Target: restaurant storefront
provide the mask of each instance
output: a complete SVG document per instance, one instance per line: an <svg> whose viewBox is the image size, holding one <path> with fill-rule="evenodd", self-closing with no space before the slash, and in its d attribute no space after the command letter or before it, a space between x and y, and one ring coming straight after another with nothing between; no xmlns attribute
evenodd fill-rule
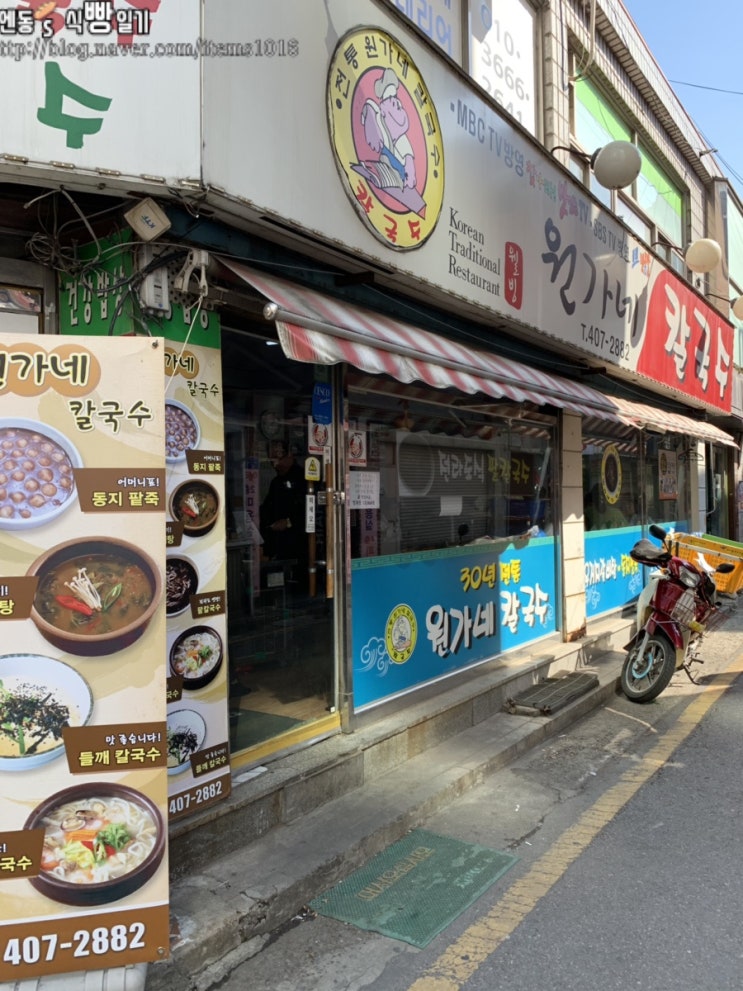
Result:
<svg viewBox="0 0 743 991"><path fill-rule="evenodd" d="M110 60L91 60L89 85L116 95L96 128L79 133L70 114L42 132L43 162L68 162L80 189L71 192L28 161L14 164L32 187L26 196L6 182L4 202L39 262L0 264L0 333L85 337L103 352L115 337L150 338L164 356L163 543L163 651L147 658L166 696L167 810L171 823L228 798L234 772L370 720L520 651L528 658L539 641L579 640L591 620L626 607L643 581L626 552L651 520L699 531L723 506L733 439L701 416L730 416L730 325L510 118L383 4L359 0L326 0L323 17L310 21L298 0L258 8L234 2L204 6L204 23L212 36L279 35L279 19L297 33L297 58L179 60L167 97L185 111L166 116L155 156L155 122L143 111L135 140L122 107L148 107L163 73L151 59L132 96ZM408 126L384 152L372 131L395 100L404 108ZM198 30L201 6L184 2L185 29L171 10L156 17L154 32ZM151 240L132 235L131 209L149 224L157 214L140 194L157 197L166 220ZM287 121L285 155L255 155L253 141ZM89 416L103 421L109 398L91 393ZM20 155L25 134L13 131L8 139ZM7 560L3 580L19 578Z"/></svg>
<svg viewBox="0 0 743 991"><path fill-rule="evenodd" d="M629 549L646 531L649 524L656 523L666 529L689 533L699 532L702 520L707 520L707 532L713 532L709 514L700 509L700 486L705 484L705 457L719 465L728 463L728 451L734 449L734 440L723 431L685 416L672 416L643 405L621 403L623 414L634 413L634 424L627 415L623 424L607 424L588 418L583 423L582 481L584 504L586 602L586 615L590 619L624 606L636 597L645 579L643 572L629 557Z"/></svg>
<svg viewBox="0 0 743 991"><path fill-rule="evenodd" d="M564 598L584 595L581 583L566 579L562 528L585 517L586 618L620 607L633 596L635 576L619 592L613 583L635 530L653 520L731 536L732 439L702 418L730 419L732 326L539 145L535 120L504 115L480 84L452 66L390 4L329 0L320 19L307 19L300 0L285 0L252 12L236 3L204 7L204 27L212 37L293 35L291 44L274 42L261 58L176 59L167 80L169 98L183 113L169 116L155 151L147 116L128 113L165 81L157 59L143 60L134 91L111 58L90 62L89 90L73 89L72 68L57 81L68 97L99 107L89 127L73 114L57 118L28 103L20 116L37 122L35 158L20 161L29 137L14 123L7 137L23 182L39 181L8 217L24 214L38 261L27 281L8 260L7 287L32 290L33 323L68 333L155 333L205 349L206 380L187 379L187 367L176 368L181 405L207 405L191 388L211 390L209 469L224 468L224 504L210 541L224 533L225 562L188 560L193 538L186 531L175 587L204 569L206 592L223 592L229 675L229 733L232 750L243 752L275 738L291 744L349 723L345 716L546 635L573 636L584 627L580 616L565 622ZM416 639L408 636L402 661L387 623L398 604L370 594L370 587L396 589L392 576L413 557L426 574L416 610ZM179 19L170 10L145 18L153 40L188 37L200 25L201 4L190 0ZM167 217L153 239L115 247L133 212L153 224L139 197L158 194ZM253 156L246 135L270 133L311 92L284 139L303 155ZM583 420L581 464L575 467L561 427L565 413ZM376 131L395 100L404 110L405 128L380 146ZM17 63L6 69L19 94L30 92L34 66ZM223 286L254 294L249 316L213 290ZM51 163L68 162L75 190L55 190ZM265 524L270 492L283 487L286 513ZM538 17L517 24L528 47L535 47ZM169 300L156 279L158 254L167 258ZM77 248L74 259L59 247L71 230ZM497 553L475 562L486 541L498 542ZM294 464L291 498L279 472ZM246 91L262 93L261 101L235 101ZM54 16L53 31L65 36L64 18ZM570 488L579 489L576 505L564 503ZM52 222L59 207L66 212L58 231ZM450 55L465 42L458 31Z"/></svg>
<svg viewBox="0 0 743 991"><path fill-rule="evenodd" d="M715 426L652 406L621 400L539 369L470 346L217 255L213 285L239 286L255 298L252 317L233 309L203 314L188 340L188 309L170 322L168 333L185 341L171 350L173 367L182 366L180 394L168 383L169 400L198 407L200 392L219 393L218 432L209 444L224 450L224 573L195 561L214 577L199 593L224 587L229 750L236 766L352 725L353 716L546 637L570 635L564 623L564 597L576 593L565 573L561 536L568 513L563 503L565 460L561 424L563 411L580 416L584 428L581 464L585 541L585 612L587 620L624 607L638 593L642 579L626 552L650 521L691 531L699 518L700 450L722 465L733 440ZM104 300L87 300L84 285L62 293L62 331L108 332ZM208 384L188 377L194 347L218 344L220 375ZM201 541L186 539L168 555L192 564ZM132 253L124 239L114 265L131 270ZM119 319L138 329L123 307ZM183 626L177 611L169 623Z"/></svg>
<svg viewBox="0 0 743 991"><path fill-rule="evenodd" d="M563 598L576 592L566 575L561 535L571 511L562 504L567 458L562 439L562 412L580 416L583 424L582 485L585 526L585 609L587 620L627 605L639 592L643 578L627 552L650 521L688 530L693 519L697 461L688 453L706 442L722 448L735 442L721 430L683 415L611 397L592 388L464 344L227 258L221 258L220 279L256 294L263 320L223 334L225 381L241 382L243 392L226 390L227 436L243 413L234 452L226 448L235 537L227 552L241 562L239 630L231 624L234 708L265 707L272 679L285 685L267 705L273 715L307 712L317 727L349 726L355 715L549 636L566 636ZM271 539L265 532L266 497L278 463L286 454L299 463L318 461L316 480L298 482L311 507L290 526L294 550L272 562ZM328 423L319 422L318 394L327 400ZM286 744L304 729L286 723ZM334 532L334 554L328 554L328 532ZM270 628L261 626L263 616L273 617Z"/></svg>

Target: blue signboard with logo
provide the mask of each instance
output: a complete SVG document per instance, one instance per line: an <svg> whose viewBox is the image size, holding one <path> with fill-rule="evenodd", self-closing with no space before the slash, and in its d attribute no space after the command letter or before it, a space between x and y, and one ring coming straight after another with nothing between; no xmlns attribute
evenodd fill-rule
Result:
<svg viewBox="0 0 743 991"><path fill-rule="evenodd" d="M434 552L356 559L352 563L354 704L357 709L373 704L547 635L557 630L557 615L554 537L535 538L519 549L506 539Z"/></svg>

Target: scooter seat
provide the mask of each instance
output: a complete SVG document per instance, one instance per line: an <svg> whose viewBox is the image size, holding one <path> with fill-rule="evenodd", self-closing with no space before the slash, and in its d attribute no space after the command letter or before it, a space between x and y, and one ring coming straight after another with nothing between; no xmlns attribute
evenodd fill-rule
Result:
<svg viewBox="0 0 743 991"><path fill-rule="evenodd" d="M663 547L659 547L646 538L643 538L633 546L630 552L630 557L639 563L662 566L668 563L672 556L670 552Z"/></svg>

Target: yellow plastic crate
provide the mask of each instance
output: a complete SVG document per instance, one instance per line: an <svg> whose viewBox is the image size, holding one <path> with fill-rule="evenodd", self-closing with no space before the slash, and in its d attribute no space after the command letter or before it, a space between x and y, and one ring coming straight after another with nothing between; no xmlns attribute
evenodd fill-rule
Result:
<svg viewBox="0 0 743 991"><path fill-rule="evenodd" d="M671 539L671 549L675 555L697 565L697 555L702 554L708 565L714 568L724 562L735 565L734 570L725 574L716 574L712 576L718 591L730 594L736 594L743 589L743 545L740 545L740 550L728 543L721 543L706 537L698 537L687 534L674 534Z"/></svg>

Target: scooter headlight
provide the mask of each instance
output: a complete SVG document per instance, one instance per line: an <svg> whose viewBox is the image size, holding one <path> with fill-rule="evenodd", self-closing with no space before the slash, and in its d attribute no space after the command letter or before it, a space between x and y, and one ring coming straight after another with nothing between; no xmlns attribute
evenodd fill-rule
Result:
<svg viewBox="0 0 743 991"><path fill-rule="evenodd" d="M679 579L687 588L693 588L697 586L700 580L700 576L686 568L682 567L679 570Z"/></svg>

